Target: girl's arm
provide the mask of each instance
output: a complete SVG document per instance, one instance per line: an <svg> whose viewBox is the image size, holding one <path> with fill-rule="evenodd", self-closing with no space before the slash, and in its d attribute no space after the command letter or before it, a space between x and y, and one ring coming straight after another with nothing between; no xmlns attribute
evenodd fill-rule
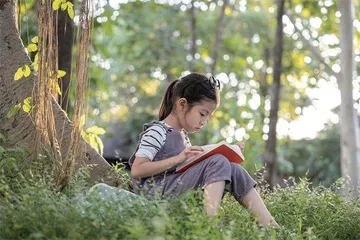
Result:
<svg viewBox="0 0 360 240"><path fill-rule="evenodd" d="M180 154L163 160L157 161L150 161L149 159L141 157L136 157L133 164L131 168L131 176L134 178L140 178L152 176L156 175L163 172L183 162L187 159L191 157L199 154L203 151L201 147L195 146L191 146L184 149Z"/></svg>
<svg viewBox="0 0 360 240"><path fill-rule="evenodd" d="M163 172L180 163L179 160L178 155L173 157L166 159L158 161L150 161L150 160L146 158L138 157L135 159L131 169L131 176L134 178L139 178L151 176L156 175Z"/></svg>

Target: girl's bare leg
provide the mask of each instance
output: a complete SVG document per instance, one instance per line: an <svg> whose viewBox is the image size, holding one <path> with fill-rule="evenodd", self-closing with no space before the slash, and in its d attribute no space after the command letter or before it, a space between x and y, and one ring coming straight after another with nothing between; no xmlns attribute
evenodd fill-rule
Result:
<svg viewBox="0 0 360 240"><path fill-rule="evenodd" d="M205 209L208 215L212 217L217 215L217 212L221 202L224 190L225 185L225 181L219 181L207 185L204 190Z"/></svg>
<svg viewBox="0 0 360 240"><path fill-rule="evenodd" d="M271 226L276 227L280 226L278 224L271 215L265 205L263 201L258 193L254 187L244 198L242 204L244 207L249 209L254 216L258 217L258 224L262 226Z"/></svg>

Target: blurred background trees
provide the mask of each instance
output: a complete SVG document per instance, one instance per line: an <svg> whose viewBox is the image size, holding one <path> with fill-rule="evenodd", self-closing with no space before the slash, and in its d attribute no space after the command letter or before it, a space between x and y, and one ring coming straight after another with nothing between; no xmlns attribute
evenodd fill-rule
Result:
<svg viewBox="0 0 360 240"><path fill-rule="evenodd" d="M338 87L339 76L343 67L340 63L341 42L346 34L353 43L353 56L348 57L355 67L351 76L345 76L354 101L352 105L357 120L359 109L359 77L355 75L359 68L360 35L359 4L354 1L354 22L349 18L353 32L340 33L341 15L339 2L331 0L285 0L282 19L283 47L281 66L277 75L279 84L275 86L275 59L280 56L275 53L278 1L241 1L226 0L222 1L166 0L148 1L102 0L96 2L90 58L89 125L101 126L107 131L102 140L105 144L104 155L109 161L126 160L133 151L144 123L157 118L157 110L168 83L192 71L211 73L221 81L221 104L206 128L191 138L193 144L213 143L225 139L230 142L246 141L244 166L252 173L264 166L265 152L275 154L273 184L280 183L289 176L301 177L307 175L314 182L328 186L341 176L340 129L339 125L341 96ZM21 33L25 46L29 43L32 36L36 35L36 1L26 0L19 5ZM271 107L274 103L271 97L273 91L279 91L278 109L275 124L271 125ZM359 167L358 158L352 157L343 167L353 169ZM67 112L72 115L74 89L70 87L70 94ZM59 18L59 24L71 32L70 21ZM76 1L74 25L78 25ZM276 125L276 139L270 134L273 129ZM272 148L265 148L266 144L274 144ZM351 125L354 130L359 126ZM66 40L59 40L59 44Z"/></svg>

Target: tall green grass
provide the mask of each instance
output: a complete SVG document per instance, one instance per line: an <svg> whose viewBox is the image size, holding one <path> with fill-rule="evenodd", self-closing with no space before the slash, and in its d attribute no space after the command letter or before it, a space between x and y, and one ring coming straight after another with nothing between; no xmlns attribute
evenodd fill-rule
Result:
<svg viewBox="0 0 360 240"><path fill-rule="evenodd" d="M345 201L340 193L341 183L335 184L331 188L311 187L308 179L303 179L297 184L283 188L277 188L272 192L261 191L267 206L282 228L276 229L266 229L258 226L255 219L229 195L225 196L218 217L210 220L204 213L202 195L201 191L190 191L177 198L149 198L142 196L133 196L122 190L112 189L110 195L104 199L104 192L94 191L89 192L90 187L85 180L87 176L85 170L79 171L64 192L57 191L53 181L53 173L46 157L42 157L35 161L26 161L26 153L21 149L0 150L0 239L184 239L360 239L360 201Z"/></svg>

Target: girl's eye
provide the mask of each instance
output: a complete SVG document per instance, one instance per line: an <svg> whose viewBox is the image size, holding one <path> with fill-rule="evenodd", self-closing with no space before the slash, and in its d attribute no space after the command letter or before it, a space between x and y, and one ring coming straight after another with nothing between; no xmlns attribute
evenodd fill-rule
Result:
<svg viewBox="0 0 360 240"><path fill-rule="evenodd" d="M200 113L200 114L203 118L205 115L206 114Z"/></svg>

